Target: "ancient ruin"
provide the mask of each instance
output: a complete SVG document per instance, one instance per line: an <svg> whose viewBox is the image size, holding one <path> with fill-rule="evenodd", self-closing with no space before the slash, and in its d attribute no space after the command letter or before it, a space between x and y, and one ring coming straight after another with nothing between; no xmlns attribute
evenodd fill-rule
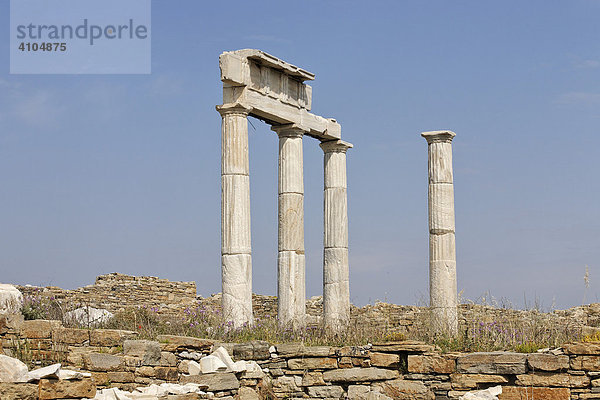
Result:
<svg viewBox="0 0 600 400"><path fill-rule="evenodd" d="M430 257L429 279L430 305L433 315L434 324L433 329L438 332L444 332L455 336L458 332L458 321L457 308L458 304L457 291L455 241L455 218L451 143L456 133L449 131L433 131L421 133L428 143L428 178L429 186L428 193Z"/></svg>
<svg viewBox="0 0 600 400"><path fill-rule="evenodd" d="M334 120L311 114L312 88L303 82L315 79L313 74L259 50L245 49L221 54L219 59L223 86L223 104L216 107L222 117L222 303L224 316L237 327L253 323L252 302L252 274L250 220L250 194L247 116L253 116L270 124L279 137L278 268L278 316L280 324L300 327L305 325L305 276L302 144L303 137L310 136L319 140L325 154L324 225L324 323L332 329L341 329L349 319L349 303L346 176L345 151L353 145L341 140L341 126Z"/></svg>

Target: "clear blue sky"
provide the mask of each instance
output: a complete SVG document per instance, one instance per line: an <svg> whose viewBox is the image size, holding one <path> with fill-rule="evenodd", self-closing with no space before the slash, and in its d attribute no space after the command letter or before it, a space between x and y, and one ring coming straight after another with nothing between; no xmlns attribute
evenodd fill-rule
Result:
<svg viewBox="0 0 600 400"><path fill-rule="evenodd" d="M217 55L228 50L256 47L317 74L313 86L313 113L339 120L344 138L356 146L348 152L351 300L359 305L378 300L412 305L427 299L428 249L427 216L427 146L420 131L443 129L455 130L454 151L458 285L465 298L475 299L486 292L519 305L537 299L545 306L569 307L583 303L585 264L589 265L590 285L585 301L597 301L600 294L600 232L598 161L600 157L600 0L551 1L405 1L207 2L194 0L152 1L152 75L9 75L8 49L9 1L0 1L0 155L0 282L73 288L92 283L96 275L113 272L196 281L200 295L220 292L220 117L213 107L222 102ZM266 294L276 293L277 205L277 137L264 123L251 119L250 144L254 292ZM322 224L322 152L315 139L305 139L305 224L308 296L321 294Z"/></svg>

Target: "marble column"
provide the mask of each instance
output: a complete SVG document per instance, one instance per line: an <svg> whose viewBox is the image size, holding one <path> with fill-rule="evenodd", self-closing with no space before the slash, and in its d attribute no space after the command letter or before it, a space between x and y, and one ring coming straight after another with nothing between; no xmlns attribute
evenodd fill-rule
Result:
<svg viewBox="0 0 600 400"><path fill-rule="evenodd" d="M252 295L251 234L250 225L250 196L249 173L248 138L247 117L251 109L237 103L230 103L216 107L222 117L222 143L221 178L222 188L221 219L222 247L221 251L222 273L222 309L225 320L232 322L233 327L240 327L245 324L253 324Z"/></svg>
<svg viewBox="0 0 600 400"><path fill-rule="evenodd" d="M303 173L303 136L306 132L294 124L272 127L279 137L278 202L278 319L281 327L290 326L295 329L305 326L305 260L304 237L304 196Z"/></svg>
<svg viewBox="0 0 600 400"><path fill-rule="evenodd" d="M430 258L429 275L430 305L433 315L433 328L436 333L454 335L458 334L458 310L455 243L455 221L452 160L452 148L451 143L456 133L449 131L432 131L422 133L428 144L428 180L429 184L428 193Z"/></svg>
<svg viewBox="0 0 600 400"><path fill-rule="evenodd" d="M324 152L324 248L323 271L323 316L325 328L332 332L340 332L347 327L350 317L349 275L348 252L347 186L346 173L346 152L352 145L341 140L325 141L320 144Z"/></svg>

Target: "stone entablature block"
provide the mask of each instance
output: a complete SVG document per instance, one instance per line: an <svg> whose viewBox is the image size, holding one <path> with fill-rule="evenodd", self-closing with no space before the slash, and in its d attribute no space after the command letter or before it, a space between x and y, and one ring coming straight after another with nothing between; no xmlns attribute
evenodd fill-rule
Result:
<svg viewBox="0 0 600 400"><path fill-rule="evenodd" d="M303 69L288 63L260 50L250 49L244 49L230 52L225 52L220 55L219 61L223 86L223 104L232 103L239 103L251 108L251 115L272 125L296 124L309 135L321 140L332 140L341 138L341 126L333 119L321 117L310 113L312 102L312 88L303 81L314 79L315 75Z"/></svg>

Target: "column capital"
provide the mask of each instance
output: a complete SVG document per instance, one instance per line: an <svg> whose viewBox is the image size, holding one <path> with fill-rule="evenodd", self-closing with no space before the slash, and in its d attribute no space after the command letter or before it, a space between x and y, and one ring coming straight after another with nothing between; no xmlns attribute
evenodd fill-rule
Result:
<svg viewBox="0 0 600 400"><path fill-rule="evenodd" d="M276 125L271 127L271 131L272 130L277 133L279 137L301 137L309 132L309 131L303 128L297 124L292 123L290 124Z"/></svg>
<svg viewBox="0 0 600 400"><path fill-rule="evenodd" d="M252 108L247 106L240 103L228 103L216 106L216 110L223 116L233 114L238 114L248 116Z"/></svg>
<svg viewBox="0 0 600 400"><path fill-rule="evenodd" d="M445 142L450 143L456 135L454 132L447 130L441 130L437 131L432 131L422 132L421 135L426 139L429 144L436 142Z"/></svg>
<svg viewBox="0 0 600 400"><path fill-rule="evenodd" d="M320 142L320 146L325 153L337 152L341 152L345 153L348 149L353 147L354 146L350 143L342 140L334 140L330 141Z"/></svg>

